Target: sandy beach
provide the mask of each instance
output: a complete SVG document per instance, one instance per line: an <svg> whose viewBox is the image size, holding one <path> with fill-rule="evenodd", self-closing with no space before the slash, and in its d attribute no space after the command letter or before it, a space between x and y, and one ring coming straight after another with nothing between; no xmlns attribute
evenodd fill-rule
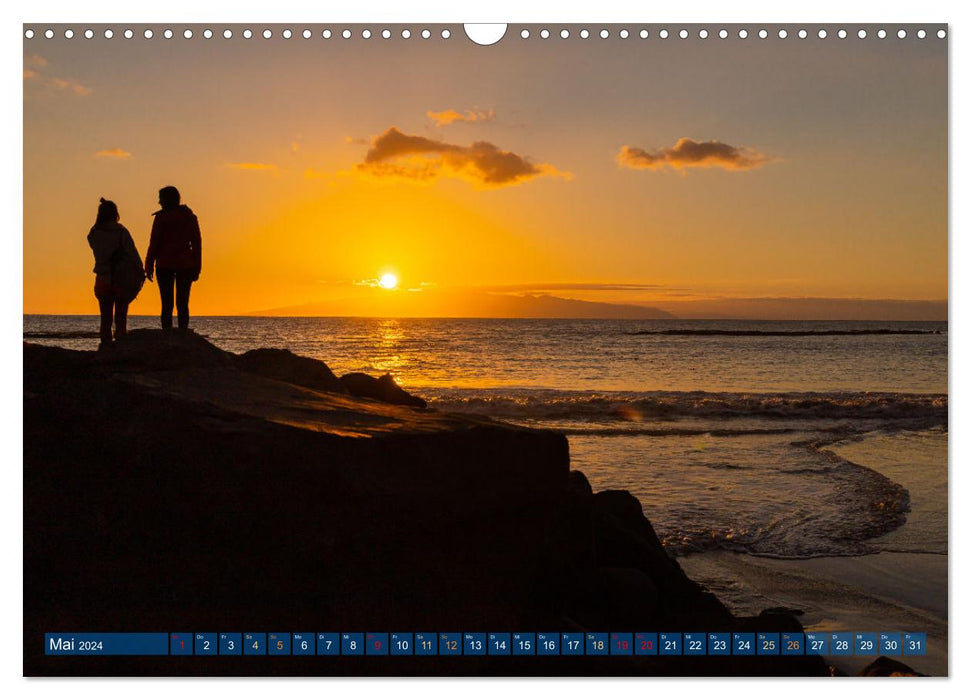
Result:
<svg viewBox="0 0 971 700"><path fill-rule="evenodd" d="M929 653L924 657L911 657L905 661L921 673L938 676L948 675L947 657L948 647L947 627L948 597L948 561L945 555L884 552L860 557L828 557L798 560L761 558L727 552L714 552L680 558L680 565L691 578L704 583L736 614L755 614L764 609L779 606L803 611L798 617L807 631L908 631L927 632ZM826 657L827 662L853 675L874 660L873 656Z"/></svg>

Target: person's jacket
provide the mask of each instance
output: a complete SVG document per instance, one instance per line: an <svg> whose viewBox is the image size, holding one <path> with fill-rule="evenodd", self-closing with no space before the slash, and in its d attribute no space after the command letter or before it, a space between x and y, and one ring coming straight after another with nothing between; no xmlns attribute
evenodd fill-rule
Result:
<svg viewBox="0 0 971 700"><path fill-rule="evenodd" d="M96 275L110 275L112 271L112 263L119 259L116 254L121 246L125 255L140 262L141 259L131 235L127 229L119 223L95 225L89 232L87 240L94 254L95 260L95 265L93 270Z"/></svg>
<svg viewBox="0 0 971 700"><path fill-rule="evenodd" d="M145 272L151 275L155 269L181 269L201 271L201 236L198 219L188 206L180 205L175 207L165 208L154 213L154 219L149 246L145 261Z"/></svg>

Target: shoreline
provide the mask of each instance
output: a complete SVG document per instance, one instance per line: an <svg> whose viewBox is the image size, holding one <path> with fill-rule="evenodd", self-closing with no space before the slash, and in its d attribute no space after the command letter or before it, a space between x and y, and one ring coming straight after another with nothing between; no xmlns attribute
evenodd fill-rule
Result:
<svg viewBox="0 0 971 700"><path fill-rule="evenodd" d="M909 631L928 632L928 653L924 657L898 657L919 672L934 676L948 676L948 554L884 552L851 557L822 557L807 559L772 559L725 551L690 554L677 560L686 574L712 591L735 615L751 615L770 607L782 607L802 611L797 617L807 631ZM874 660L877 656L825 656L825 661L852 676Z"/></svg>

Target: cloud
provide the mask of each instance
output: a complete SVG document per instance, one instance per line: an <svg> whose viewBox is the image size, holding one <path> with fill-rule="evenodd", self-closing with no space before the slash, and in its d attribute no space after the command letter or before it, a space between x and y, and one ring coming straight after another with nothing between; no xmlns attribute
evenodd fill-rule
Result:
<svg viewBox="0 0 971 700"><path fill-rule="evenodd" d="M24 63L23 76L24 80L38 80L38 84L73 93L80 96L87 96L93 93L92 89L74 81L55 77L46 78L41 74L42 70L49 65L48 60L36 54L30 54L24 57Z"/></svg>
<svg viewBox="0 0 971 700"><path fill-rule="evenodd" d="M488 142L482 141L465 146L403 133L395 127L391 127L373 140L363 162L354 167L357 172L379 178L400 178L423 181L444 177L463 179L483 187L498 187L516 184L544 175L568 178L572 176L546 163L535 163L518 154L503 150Z"/></svg>
<svg viewBox="0 0 971 700"><path fill-rule="evenodd" d="M732 171L742 171L758 168L771 160L767 155L745 147L736 147L716 140L700 142L687 138L680 138L673 147L650 151L625 145L621 149L617 157L619 166L634 169L660 170L666 167L675 169L696 168L720 168Z"/></svg>
<svg viewBox="0 0 971 700"><path fill-rule="evenodd" d="M568 282L557 282L555 283L535 283L494 285L480 286L479 289L495 292L537 292L560 291L649 291L653 292L668 289L664 285L639 283L607 283L585 282L574 283Z"/></svg>
<svg viewBox="0 0 971 700"><path fill-rule="evenodd" d="M102 150L95 153L95 157L101 158L120 159L130 159L133 154L120 148L113 148L111 149Z"/></svg>
<svg viewBox="0 0 971 700"><path fill-rule="evenodd" d="M80 96L87 96L92 94L93 90L76 82L59 78L52 78L47 82L52 86L58 89L70 91Z"/></svg>
<svg viewBox="0 0 971 700"><path fill-rule="evenodd" d="M278 173L278 166L274 164L261 163L255 162L240 162L236 163L229 163L225 166L233 169L249 171L257 171L274 173Z"/></svg>
<svg viewBox="0 0 971 700"><path fill-rule="evenodd" d="M317 170L313 168L307 168L304 172L303 177L307 180L312 180L329 179L330 175L326 172Z"/></svg>
<svg viewBox="0 0 971 700"><path fill-rule="evenodd" d="M435 122L435 126L439 127L448 125L454 122L471 122L492 121L496 118L493 109L487 112L479 110L469 110L462 112L452 109L448 109L440 112L428 111L426 114L428 118Z"/></svg>

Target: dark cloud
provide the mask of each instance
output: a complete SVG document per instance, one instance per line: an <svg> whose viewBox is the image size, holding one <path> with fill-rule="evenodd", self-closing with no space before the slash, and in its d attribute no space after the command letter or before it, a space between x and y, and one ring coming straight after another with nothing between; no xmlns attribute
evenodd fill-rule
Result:
<svg viewBox="0 0 971 700"><path fill-rule="evenodd" d="M488 142L480 141L466 147L420 136L405 134L393 126L372 141L363 163L356 166L358 172L381 178L396 177L417 180L429 180L441 177L453 177L467 180L481 186L494 187L513 185L543 175L570 177L549 164L533 162L518 154L503 150Z"/></svg>
<svg viewBox="0 0 971 700"><path fill-rule="evenodd" d="M736 147L716 140L700 142L687 138L680 138L673 147L650 151L625 145L621 149L617 157L618 163L624 168L658 170L668 167L676 169L693 168L719 168L735 171L751 170L760 167L771 160L763 153L744 147Z"/></svg>

